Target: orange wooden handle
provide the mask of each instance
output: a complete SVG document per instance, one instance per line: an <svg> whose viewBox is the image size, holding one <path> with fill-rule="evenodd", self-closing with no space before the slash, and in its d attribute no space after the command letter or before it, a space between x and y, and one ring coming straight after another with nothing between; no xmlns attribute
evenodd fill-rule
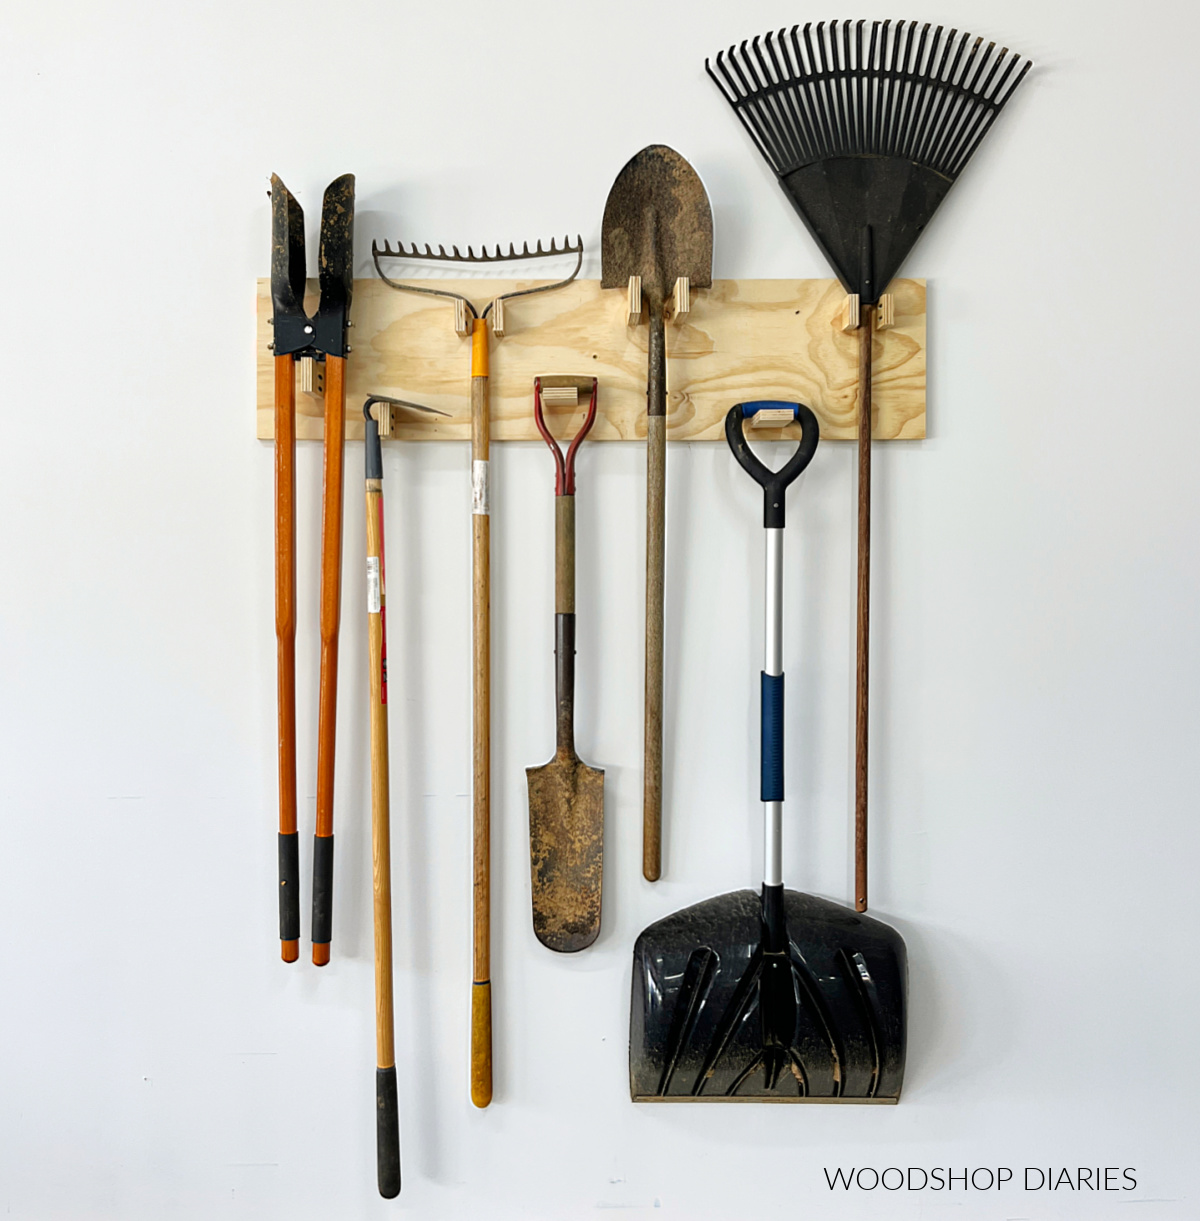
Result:
<svg viewBox="0 0 1200 1221"><path fill-rule="evenodd" d="M283 354L274 360L275 436L275 621L277 643L278 768L279 830L281 836L295 836L297 829L295 704L296 569L295 564L295 377L292 356ZM298 879L283 867L283 851L281 847L280 888L280 924L281 956L285 962L297 961L299 954L299 904Z"/></svg>
<svg viewBox="0 0 1200 1221"><path fill-rule="evenodd" d="M316 836L323 839L333 835L334 764L335 758L338 644L340 620L345 412L345 359L327 355L325 368L323 474L321 530L322 544L320 584L320 625L321 647L319 689ZM314 929L313 962L321 966L329 961L328 940L315 941L319 930ZM331 886L327 901L332 902Z"/></svg>

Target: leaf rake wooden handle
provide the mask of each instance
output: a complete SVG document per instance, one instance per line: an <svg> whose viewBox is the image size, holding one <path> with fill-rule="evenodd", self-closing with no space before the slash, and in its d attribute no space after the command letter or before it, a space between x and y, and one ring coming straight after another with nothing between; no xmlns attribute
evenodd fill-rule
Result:
<svg viewBox="0 0 1200 1221"><path fill-rule="evenodd" d="M855 909L865 913L868 905L867 849L868 845L868 776L870 561L871 515L872 366L874 305L862 305L860 318L858 452L858 529L856 654L855 853Z"/></svg>

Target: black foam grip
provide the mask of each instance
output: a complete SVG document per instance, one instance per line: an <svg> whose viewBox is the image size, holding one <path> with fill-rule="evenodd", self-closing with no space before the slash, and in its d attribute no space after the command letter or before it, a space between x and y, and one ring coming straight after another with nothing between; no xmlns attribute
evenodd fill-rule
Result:
<svg viewBox="0 0 1200 1221"><path fill-rule="evenodd" d="M376 1080L377 1134L377 1177L379 1194L384 1198L391 1199L398 1195L401 1188L401 1177L396 1072L394 1066L387 1068L377 1068Z"/></svg>
<svg viewBox="0 0 1200 1221"><path fill-rule="evenodd" d="M334 840L333 835L326 837L314 836L312 928L312 940L314 944L328 944L331 940Z"/></svg>
<svg viewBox="0 0 1200 1221"><path fill-rule="evenodd" d="M279 922L281 941L294 941L300 938L298 833L278 834Z"/></svg>

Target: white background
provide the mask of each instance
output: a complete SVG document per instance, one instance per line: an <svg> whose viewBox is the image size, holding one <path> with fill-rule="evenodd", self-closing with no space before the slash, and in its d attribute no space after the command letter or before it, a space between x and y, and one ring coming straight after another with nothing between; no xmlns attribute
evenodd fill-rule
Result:
<svg viewBox="0 0 1200 1221"><path fill-rule="evenodd" d="M4 131L0 650L0 1216L19 1218L580 1218L605 1208L681 1218L1196 1218L1197 513L1195 374L1196 8L1181 3L986 2L843 14L789 2L427 3L55 3L7 7L0 73ZM469 477L466 445L391 446L387 453L398 1060L405 1190L394 1204L375 1195L361 446L348 446L333 965L280 964L276 936L272 449L254 439L254 279L269 272L268 173L279 171L315 223L327 181L358 174L357 274L368 275L371 237L502 241L580 231L594 252L608 185L640 146L665 141L693 161L712 196L718 277L826 276L816 249L703 68L704 55L785 22L855 14L943 20L1012 44L1038 61L905 268L929 279L929 439L876 447L873 910L904 932L911 959L908 1074L900 1107L633 1107L626 1078L630 948L640 927L690 902L757 881L761 858L756 758L762 563L759 494L720 444L673 446L669 462L665 880L640 879L643 448L587 446L579 471L580 754L607 770L606 888L602 938L578 958L552 956L530 932L524 769L552 752L551 460L539 444L494 449L496 1102L484 1113L469 1104ZM791 500L787 548L788 788L785 876L792 887L851 898L852 446L826 444ZM830 1194L822 1167L1135 1166L1136 1193ZM299 702L303 875L307 880L315 779L319 446L301 446Z"/></svg>

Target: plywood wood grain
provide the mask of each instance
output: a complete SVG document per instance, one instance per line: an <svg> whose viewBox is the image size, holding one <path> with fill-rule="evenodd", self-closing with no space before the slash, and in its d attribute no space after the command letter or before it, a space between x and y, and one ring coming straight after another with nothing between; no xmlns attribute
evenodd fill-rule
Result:
<svg viewBox="0 0 1200 1221"><path fill-rule="evenodd" d="M824 439L854 439L858 337L841 329L845 293L835 280L714 280L712 288L691 292L691 312L683 323L668 327L668 439L719 441L727 408L741 400L775 398L806 402L818 416ZM599 411L589 441L644 439L647 326L628 327L626 293L601 289L597 280L579 280L563 289L507 303L504 338L491 337L491 436L494 441L538 439L532 416L532 378L542 374L594 375L600 379ZM399 417L394 435L405 440L470 439L470 339L454 334L452 301L396 291L376 279L355 281L347 374L347 437L362 438L361 404L368 394L377 393L414 400L449 413L448 419ZM895 326L876 335L874 354L875 438L918 439L925 436L925 281L902 279L894 282ZM258 281L257 370L257 437L274 436L269 281ZM476 280L412 281L466 294L477 304L540 281ZM297 438L321 439L322 403L320 396L297 392ZM756 430L756 436L790 435L788 428ZM560 418L565 431L582 420L582 406L576 419Z"/></svg>

